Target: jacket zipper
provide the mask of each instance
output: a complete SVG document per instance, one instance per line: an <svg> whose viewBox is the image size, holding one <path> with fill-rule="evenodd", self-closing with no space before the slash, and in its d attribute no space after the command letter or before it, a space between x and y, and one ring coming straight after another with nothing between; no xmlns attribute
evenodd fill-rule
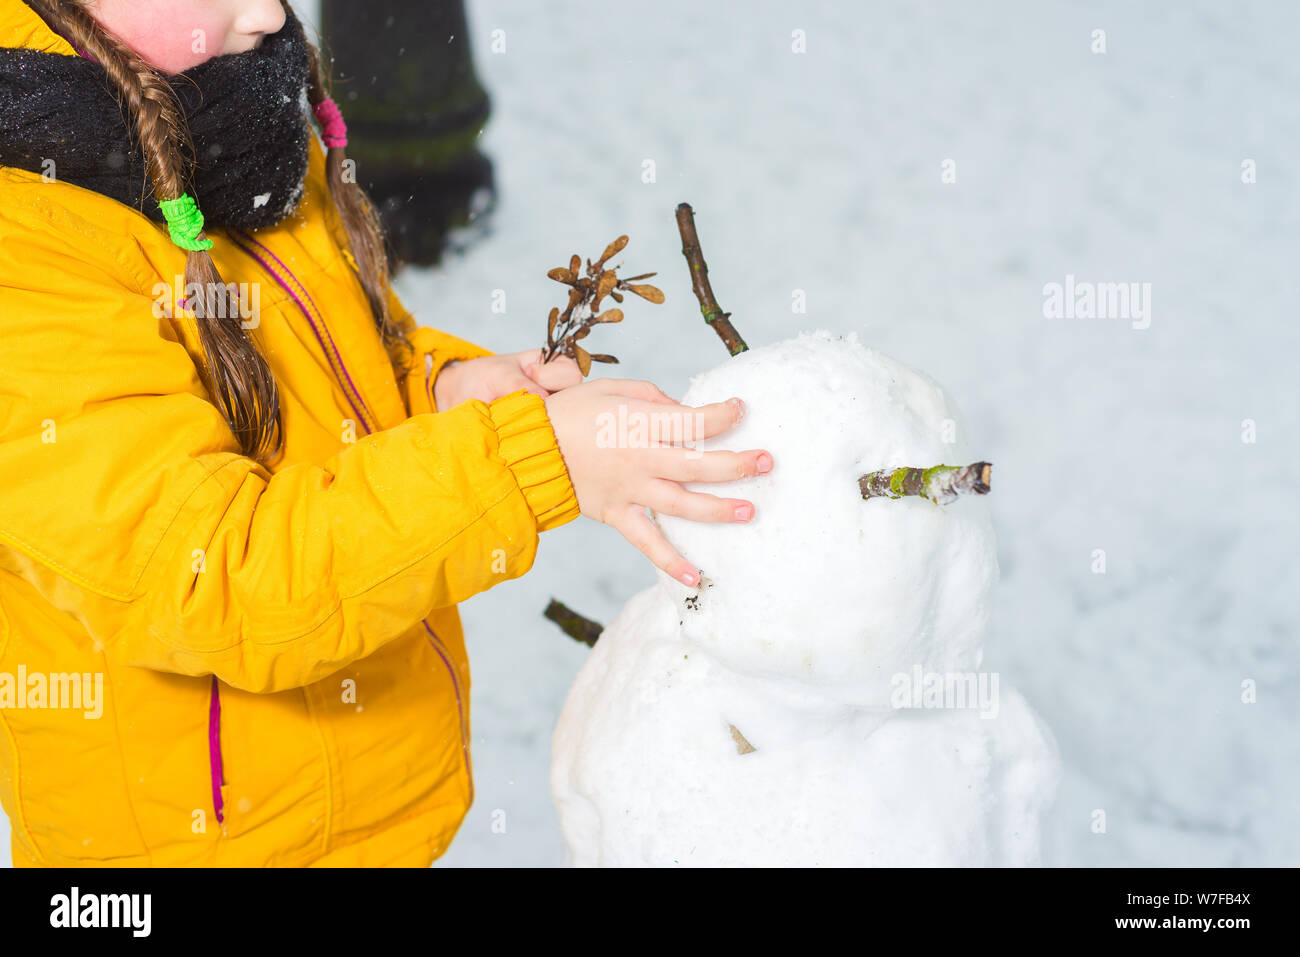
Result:
<svg viewBox="0 0 1300 957"><path fill-rule="evenodd" d="M365 433L369 434L379 429L379 420L368 408L358 386L354 382L324 322L323 316L305 287L286 264L277 257L274 252L248 233L240 231L235 239L236 245L259 264L291 298L306 318L353 410ZM272 266L271 259L279 268Z"/></svg>
<svg viewBox="0 0 1300 957"><path fill-rule="evenodd" d="M326 326L322 315L305 287L288 267L266 246L246 232L231 230L231 236L236 246L253 259L284 289L306 318L325 354L333 372L366 435L379 428L379 421L366 404ZM224 781L220 734L220 708L217 678L213 675L209 713L209 746L214 810L219 823L223 822L223 805L220 788ZM427 622L421 621L434 649L445 666L452 681L457 703L463 758L469 784L469 802L473 802L474 788L464 696L458 675L445 646ZM273 260L288 277L288 282L269 261ZM431 384L426 373L426 385L432 405Z"/></svg>
<svg viewBox="0 0 1300 957"><path fill-rule="evenodd" d="M461 687L455 668L445 647L436 633L426 621L420 622L428 633L432 645L444 664L452 680L456 696L462 745L462 752L469 784L468 803L473 804L474 789L467 717L463 704Z"/></svg>
<svg viewBox="0 0 1300 957"><path fill-rule="evenodd" d="M218 680L213 674L210 689L209 716L209 750L211 783L215 816L219 825L224 823L223 812L224 808L221 787L225 784L220 741L220 704Z"/></svg>

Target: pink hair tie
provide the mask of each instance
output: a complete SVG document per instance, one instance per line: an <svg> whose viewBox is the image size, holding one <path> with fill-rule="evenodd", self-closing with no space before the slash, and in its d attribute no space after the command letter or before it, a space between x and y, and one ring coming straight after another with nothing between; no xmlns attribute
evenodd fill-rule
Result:
<svg viewBox="0 0 1300 957"><path fill-rule="evenodd" d="M341 148L347 145L347 128L338 106L332 98L327 97L313 106L313 112L321 126L324 144L328 148Z"/></svg>

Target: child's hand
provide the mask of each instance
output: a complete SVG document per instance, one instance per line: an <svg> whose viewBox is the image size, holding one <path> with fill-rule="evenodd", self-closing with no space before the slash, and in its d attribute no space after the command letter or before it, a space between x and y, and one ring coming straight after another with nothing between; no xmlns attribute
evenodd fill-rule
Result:
<svg viewBox="0 0 1300 957"><path fill-rule="evenodd" d="M445 411L470 399L479 399L488 403L522 389L544 398L551 393L581 383L582 377L575 360L562 355L542 364L540 348L522 352L489 356L463 361L455 361L442 367L434 384L434 398L437 409Z"/></svg>
<svg viewBox="0 0 1300 957"><path fill-rule="evenodd" d="M648 381L599 378L559 392L544 400L548 415L577 496L581 514L613 527L663 571L691 586L698 582L697 568L675 551L663 534L645 513L644 508L697 521L746 522L755 515L752 502L684 490L680 483L730 481L771 470L773 457L763 450L700 452L673 442L711 437L731 428L744 412L738 400L693 407L678 404ZM609 422L629 422L626 435L609 436ZM638 416L650 427L639 428Z"/></svg>
<svg viewBox="0 0 1300 957"><path fill-rule="evenodd" d="M584 380L577 363L574 359L561 355L555 357L544 363L541 360L542 349L533 349L525 352L513 354L518 358L524 373L548 391L553 392L581 384Z"/></svg>

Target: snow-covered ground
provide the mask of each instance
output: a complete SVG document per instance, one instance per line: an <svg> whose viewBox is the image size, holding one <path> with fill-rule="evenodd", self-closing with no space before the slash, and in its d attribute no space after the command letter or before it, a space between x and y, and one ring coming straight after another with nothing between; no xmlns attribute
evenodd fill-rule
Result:
<svg viewBox="0 0 1300 957"><path fill-rule="evenodd" d="M623 364L596 371L652 380L673 396L726 355L694 307L672 215L678 201L693 203L717 295L751 345L768 344L817 327L847 334L937 378L965 411L970 449L996 464L992 506L1002 575L985 669L1002 672L1054 731L1067 771L1044 838L1046 863L1096 865L1300 864L1300 720L1298 632L1296 389L1300 118L1292 103L1300 75L1293 49L1300 13L1292 3L1163 2L841 3L639 4L473 0L469 12L478 68L495 101L484 145L496 160L502 195L492 236L439 270L403 274L397 287L422 321L505 352L542 345L546 312L562 299L545 271L628 232L627 266L658 271L668 304L629 303L625 322L593 332L592 348L616 354ZM606 624L655 577L650 563L610 529L583 519L546 534L533 572L462 604L472 660L476 803L442 865L560 865L564 854L548 788L551 730L586 652L541 616L551 596ZM1044 285L1072 283L1150 283L1149 319L1045 319ZM1095 30L1105 30L1105 54L1092 53ZM1258 182L1242 183L1244 161L1253 161ZM493 312L494 290L505 290L506 312ZM1256 703L1243 703L1243 682L1254 682ZM798 290L806 296L807 313L791 312Z"/></svg>
<svg viewBox="0 0 1300 957"><path fill-rule="evenodd" d="M1300 79L1290 40L1300 23L1294 4L1187 3L704 4L672 0L649 5L473 3L470 14L478 65L496 105L484 142L497 161L503 197L493 238L441 271L403 276L399 288L425 321L505 352L540 344L546 310L560 299L545 270L627 231L629 268L659 269L668 304L629 309L625 323L593 333L593 347L619 355L618 374L652 380L674 396L726 354L695 312L671 212L678 201L693 203L717 294L751 344L770 343L819 326L847 333L939 379L964 409L976 454L996 463L992 503L1002 573L988 658L1051 725L1068 768L1044 847L1050 864L1300 864L1300 711L1297 639L1296 391L1300 115L1288 105ZM474 671L476 803L443 864L559 864L563 853L547 789L550 731L585 651L540 617L551 595L606 624L655 576L645 559L609 529L583 519L545 536L534 571L463 605ZM1150 321L1045 319L1043 286L1080 282L1151 283ZM507 290L507 313L492 313L492 289ZM791 313L794 290L806 291L807 314ZM1241 703L1244 680L1255 680L1258 703ZM1243 419L1254 419L1258 440L1242 443ZM792 53L792 30L806 35L807 53ZM1106 53L1093 54L1093 30L1105 30ZM1258 182L1241 182L1245 159L1254 160ZM1105 574L1093 574L1095 549L1105 550ZM941 181L946 159L955 161L956 183ZM654 161L656 182L641 181L644 161ZM505 811L506 833L493 831L494 811ZM506 52L489 52L497 29Z"/></svg>

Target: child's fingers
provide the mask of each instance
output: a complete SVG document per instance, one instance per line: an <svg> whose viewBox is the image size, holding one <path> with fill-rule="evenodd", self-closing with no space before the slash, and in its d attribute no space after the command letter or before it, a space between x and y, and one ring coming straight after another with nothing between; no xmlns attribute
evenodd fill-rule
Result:
<svg viewBox="0 0 1300 957"><path fill-rule="evenodd" d="M671 546L658 528L645 513L640 505L631 505L623 509L609 524L618 531L635 547L649 558L653 564L675 579L691 585L698 583L698 570ZM689 576L689 581L683 581L682 575Z"/></svg>
<svg viewBox="0 0 1300 957"><path fill-rule="evenodd" d="M771 469L772 459L770 453L760 449L742 451L718 450L700 452L694 449L679 447L661 447L648 451L654 458L653 474L665 479L681 482L714 482L733 481L765 473Z"/></svg>
<svg viewBox="0 0 1300 957"><path fill-rule="evenodd" d="M655 441L663 445L677 445L683 442L692 442L717 435L736 425L743 414L743 404L737 399L712 403L696 407L679 404L670 399L659 404L672 407L653 412L650 424L653 428L650 434Z"/></svg>
<svg viewBox="0 0 1300 957"><path fill-rule="evenodd" d="M544 363L537 361L524 364L525 374L529 376L541 386L551 391L556 391L578 385L583 382L583 377L576 361L566 356L559 356Z"/></svg>
<svg viewBox="0 0 1300 957"><path fill-rule="evenodd" d="M517 361L521 368L526 368L530 365L541 362L542 351L540 347L511 354Z"/></svg>
<svg viewBox="0 0 1300 957"><path fill-rule="evenodd" d="M752 519L755 511L752 503L742 499L725 498L701 492L689 492L676 482L662 479L653 479L649 484L642 503L657 512L700 522L746 522Z"/></svg>
<svg viewBox="0 0 1300 957"><path fill-rule="evenodd" d="M549 395L548 390L526 375L520 370L507 377L500 394L504 396L518 390L523 389L544 399Z"/></svg>
<svg viewBox="0 0 1300 957"><path fill-rule="evenodd" d="M644 380L609 378L600 378L591 381L601 384L610 393L649 401L677 405L676 401L661 391L654 383Z"/></svg>
<svg viewBox="0 0 1300 957"><path fill-rule="evenodd" d="M696 429L692 432L693 438L707 438L725 431L739 422L744 413L744 404L737 396L730 399L697 407Z"/></svg>
<svg viewBox="0 0 1300 957"><path fill-rule="evenodd" d="M655 440L666 445L694 441L716 435L734 426L744 414L744 406L739 397L695 407L681 404L665 394L651 382L640 380L593 380L608 385L604 387L612 394L651 402L670 407L654 413L652 423Z"/></svg>

